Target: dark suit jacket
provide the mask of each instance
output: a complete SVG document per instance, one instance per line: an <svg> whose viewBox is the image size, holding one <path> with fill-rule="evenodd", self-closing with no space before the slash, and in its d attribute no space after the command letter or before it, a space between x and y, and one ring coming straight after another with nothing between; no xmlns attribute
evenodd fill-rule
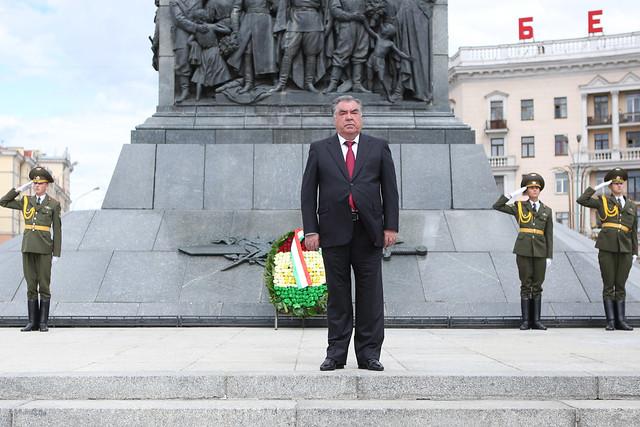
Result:
<svg viewBox="0 0 640 427"><path fill-rule="evenodd" d="M22 253L51 254L56 257L60 257L62 240L61 229L61 207L59 202L47 195L39 207L36 202L36 196L22 196L28 200L27 210L34 208L35 212L34 216L28 220L25 219L25 224L33 224L41 226L50 227L53 229L53 239L50 231L30 230L25 230L22 242ZM13 189L0 199L0 206L23 211L23 198L18 199L19 193Z"/></svg>
<svg viewBox="0 0 640 427"><path fill-rule="evenodd" d="M515 216L520 228L528 228L542 231L545 235L539 235L531 233L519 232L514 246L513 253L521 256L553 258L553 217L552 210L541 202L537 212L534 213L530 203L518 201L512 205L506 205L509 199L503 195L494 203L493 208L501 212ZM521 203L523 215L526 216L531 212L532 216L530 221L522 224L519 219L518 208Z"/></svg>
<svg viewBox="0 0 640 427"><path fill-rule="evenodd" d="M637 217L637 205L625 197L625 207L621 210L613 194L606 197L609 209L618 206L618 215L606 218L605 222L609 222L626 226L630 230L627 234L624 231L613 228L603 227L599 233L596 243L596 248L610 252L614 252L638 254ZM577 199L577 203L583 206L596 209L600 218L605 218L603 202L601 197L594 198L595 191L592 187L588 187L581 196Z"/></svg>
<svg viewBox="0 0 640 427"><path fill-rule="evenodd" d="M319 233L321 247L329 247L343 245L349 243L352 237L353 227L351 211L347 198L351 192L361 220L374 245L381 248L384 244L384 229L398 231L399 221L399 199L394 164L387 141L360 133L353 176L350 181L337 135L311 144L302 183L301 204L304 233Z"/></svg>

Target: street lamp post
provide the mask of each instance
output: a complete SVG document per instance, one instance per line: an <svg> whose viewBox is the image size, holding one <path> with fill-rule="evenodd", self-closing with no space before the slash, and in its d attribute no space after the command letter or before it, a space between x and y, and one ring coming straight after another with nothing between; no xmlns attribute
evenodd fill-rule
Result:
<svg viewBox="0 0 640 427"><path fill-rule="evenodd" d="M93 192L96 191L100 190L100 188L101 187L97 186L87 191L79 196L74 200L72 200L71 199L70 204L75 203L77 203L79 200Z"/></svg>
<svg viewBox="0 0 640 427"><path fill-rule="evenodd" d="M581 147L580 143L582 138L582 134L577 134L576 137L578 147L577 147L576 170L576 176L575 180L576 184L575 197L574 203L577 204L577 200L580 194L581 194L580 189L580 167ZM581 232L580 228L581 206L575 206L575 231Z"/></svg>

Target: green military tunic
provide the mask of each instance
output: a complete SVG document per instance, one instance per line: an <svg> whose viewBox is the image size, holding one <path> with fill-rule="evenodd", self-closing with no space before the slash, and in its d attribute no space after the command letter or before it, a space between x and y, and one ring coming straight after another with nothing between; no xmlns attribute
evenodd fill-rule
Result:
<svg viewBox="0 0 640 427"><path fill-rule="evenodd" d="M50 283L52 256L60 257L62 239L61 230L61 207L59 202L45 194L42 204L38 205L36 196L25 196L18 198L19 194L14 188L0 199L0 206L22 211L25 222L25 229L22 242L23 264L24 275L27 285L28 299L38 299L38 289L42 299L50 299ZM53 228L53 236L50 232Z"/></svg>
<svg viewBox="0 0 640 427"><path fill-rule="evenodd" d="M515 254L521 283L521 298L535 298L540 296L542 292L542 285L546 272L546 258L553 258L553 217L551 208L538 201L539 207L536 213L530 203L518 201L513 205L507 205L509 199L503 195L493 205L494 209L514 216L519 226L519 232L512 252Z"/></svg>
<svg viewBox="0 0 640 427"><path fill-rule="evenodd" d="M625 286L632 264L632 256L638 254L637 219L637 205L626 197L624 208L619 204L613 195L603 196L596 198L592 197L596 192L592 187L588 187L577 201L580 205L597 210L602 226L595 245L600 250L598 255L603 285L603 298L607 300L624 301L626 296Z"/></svg>

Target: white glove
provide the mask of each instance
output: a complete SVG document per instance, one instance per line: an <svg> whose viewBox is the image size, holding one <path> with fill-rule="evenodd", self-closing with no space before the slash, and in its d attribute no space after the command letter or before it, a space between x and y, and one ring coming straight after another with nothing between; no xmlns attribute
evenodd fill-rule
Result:
<svg viewBox="0 0 640 427"><path fill-rule="evenodd" d="M23 192L27 190L33 183L33 181L30 181L17 188L16 189L17 192Z"/></svg>
<svg viewBox="0 0 640 427"><path fill-rule="evenodd" d="M597 185L595 188L596 191L611 184L612 182L612 180L608 180L610 181L607 181Z"/></svg>
<svg viewBox="0 0 640 427"><path fill-rule="evenodd" d="M525 187L522 187L515 191L509 194L504 194L510 199L512 199L518 196L522 195L522 193L527 189L526 185Z"/></svg>
<svg viewBox="0 0 640 427"><path fill-rule="evenodd" d="M632 258L632 262L635 263L638 257L638 255L633 255Z"/></svg>
<svg viewBox="0 0 640 427"><path fill-rule="evenodd" d="M52 265L57 263L59 259L59 257L54 257L56 256L52 257Z"/></svg>
<svg viewBox="0 0 640 427"><path fill-rule="evenodd" d="M551 266L550 265L552 264L552 259L550 258L546 258L546 266L547 268Z"/></svg>

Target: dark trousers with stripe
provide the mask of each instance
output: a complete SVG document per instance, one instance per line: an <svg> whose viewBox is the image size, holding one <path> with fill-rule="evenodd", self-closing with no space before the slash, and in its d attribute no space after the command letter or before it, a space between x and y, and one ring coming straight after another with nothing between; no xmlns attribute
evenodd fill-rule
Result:
<svg viewBox="0 0 640 427"><path fill-rule="evenodd" d="M52 254L40 254L27 252L23 254L23 271L27 287L27 295L28 299L37 299L39 294L42 299L51 299L50 287L51 275Z"/></svg>
<svg viewBox="0 0 640 427"><path fill-rule="evenodd" d="M384 336L384 311L382 273L382 249L374 246L360 221L354 221L353 237L350 244L322 249L328 288L328 304L327 308L328 328L328 341L327 356L341 364L346 362L350 340L353 330L354 318L352 301L351 268L353 268L355 279L355 312L356 316L354 344L356 356L359 364L363 364L370 359L379 359Z"/></svg>
<svg viewBox="0 0 640 427"><path fill-rule="evenodd" d="M603 299L607 300L624 301L626 297L625 285L632 265L632 253L623 253L600 250L598 256L601 275L603 283Z"/></svg>
<svg viewBox="0 0 640 427"><path fill-rule="evenodd" d="M520 290L521 298L534 298L542 295L542 283L544 282L546 271L546 258L540 257L532 257L516 255L516 261L519 273L519 277L521 282L521 286Z"/></svg>

